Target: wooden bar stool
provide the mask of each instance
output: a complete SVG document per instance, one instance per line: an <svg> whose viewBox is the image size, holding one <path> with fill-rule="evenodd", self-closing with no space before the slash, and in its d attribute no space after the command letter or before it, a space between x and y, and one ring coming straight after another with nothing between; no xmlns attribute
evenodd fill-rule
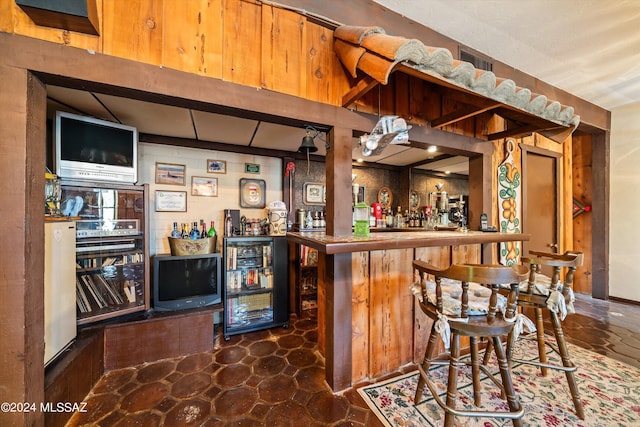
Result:
<svg viewBox="0 0 640 427"><path fill-rule="evenodd" d="M535 312L536 336L538 347L538 361L516 359L511 356L516 337L510 335L507 346L507 351L510 361L529 364L540 367L542 375L547 376L547 369L564 370L573 401L576 413L580 419L584 419L584 413L574 374L576 367L570 358L564 337L561 322L567 314L576 312L573 306L574 297L572 285L575 271L583 262L583 254L569 251L562 254L549 253L536 251L530 251L527 257L522 257L522 262L530 267L529 279L520 288L517 302L520 307L533 307ZM557 345L552 345L545 339L543 314L545 311L549 315ZM546 352L547 345L561 357L562 365L548 363ZM541 269L545 266L552 267L551 277L542 274ZM567 269L563 283L559 280L562 268Z"/></svg>
<svg viewBox="0 0 640 427"><path fill-rule="evenodd" d="M526 278L529 272L527 266L474 265L466 264L454 265L444 269L436 267L422 261L414 261L413 266L419 276L419 282L412 289L418 300L422 311L434 321L423 361L419 366L420 375L414 399L414 405L420 403L425 383L436 402L445 412L445 427L453 426L454 416L512 418L513 426L520 426L524 411L515 393L508 361L499 337L509 334L513 328L517 309L517 298L518 284ZM464 364L471 365L474 400L475 406L480 406L480 373L481 369L499 388L508 405L510 411L470 410L456 409L457 382L458 369ZM497 356L501 380L497 380L481 362L478 351L478 336L491 338ZM430 365L449 365L447 384L446 402L439 397L435 385L428 377ZM435 352L437 340L442 339L447 349L450 337L450 348L448 361L436 360ZM469 336L471 357L469 363L460 359L460 336ZM512 283L511 291L507 298L499 294L500 283ZM434 281L428 281L429 274L435 277Z"/></svg>

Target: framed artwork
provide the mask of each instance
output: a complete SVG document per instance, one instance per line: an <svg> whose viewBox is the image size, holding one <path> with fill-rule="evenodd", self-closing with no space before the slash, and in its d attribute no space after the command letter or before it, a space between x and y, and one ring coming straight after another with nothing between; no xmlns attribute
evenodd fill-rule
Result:
<svg viewBox="0 0 640 427"><path fill-rule="evenodd" d="M245 163L245 173L249 173L258 174L260 173L260 164L250 163Z"/></svg>
<svg viewBox="0 0 640 427"><path fill-rule="evenodd" d="M207 172L210 173L215 173L226 174L227 169L226 168L226 161L220 160L212 160L208 159L207 162Z"/></svg>
<svg viewBox="0 0 640 427"><path fill-rule="evenodd" d="M155 208L156 212L186 212L187 208L187 191L171 191L155 190Z"/></svg>
<svg viewBox="0 0 640 427"><path fill-rule="evenodd" d="M239 180L240 200L240 207L245 208L255 208L264 209L266 205L265 199L266 195L266 184L264 180L260 179L253 179L243 178Z"/></svg>
<svg viewBox="0 0 640 427"><path fill-rule="evenodd" d="M320 183L305 183L303 189L303 194L304 196L303 200L305 204L310 205L321 205L325 204L325 197L326 197L324 184Z"/></svg>
<svg viewBox="0 0 640 427"><path fill-rule="evenodd" d="M218 197L218 182L217 178L200 177L192 176L191 194L194 196L199 196Z"/></svg>
<svg viewBox="0 0 640 427"><path fill-rule="evenodd" d="M380 203L381 204L383 208L387 208L391 207L393 200L392 194L390 189L387 187L381 187L378 193L378 203Z"/></svg>
<svg viewBox="0 0 640 427"><path fill-rule="evenodd" d="M416 191L412 191L410 192L409 201L409 205L410 209L417 209L419 205L420 201L420 197L419 195Z"/></svg>
<svg viewBox="0 0 640 427"><path fill-rule="evenodd" d="M181 185L185 185L186 169L186 165L182 164L176 164L156 162L155 179L155 183L158 184Z"/></svg>

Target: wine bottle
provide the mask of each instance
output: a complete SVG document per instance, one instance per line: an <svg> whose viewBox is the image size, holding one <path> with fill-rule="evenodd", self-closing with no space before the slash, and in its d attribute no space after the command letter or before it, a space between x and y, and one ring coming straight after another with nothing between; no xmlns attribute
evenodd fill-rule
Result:
<svg viewBox="0 0 640 427"><path fill-rule="evenodd" d="M183 239L188 239L189 237L189 233L188 226L186 223L182 223L182 233L181 235Z"/></svg>
<svg viewBox="0 0 640 427"><path fill-rule="evenodd" d="M178 223L176 222L173 223L173 228L171 232L171 237L174 238L182 238L180 230L178 228Z"/></svg>
<svg viewBox="0 0 640 427"><path fill-rule="evenodd" d="M207 236L211 238L212 237L216 237L217 233L214 226L214 221L211 221L211 225L207 233Z"/></svg>
<svg viewBox="0 0 640 427"><path fill-rule="evenodd" d="M207 231L206 224L203 219L200 219L200 234L199 238L203 239L208 237L207 235Z"/></svg>

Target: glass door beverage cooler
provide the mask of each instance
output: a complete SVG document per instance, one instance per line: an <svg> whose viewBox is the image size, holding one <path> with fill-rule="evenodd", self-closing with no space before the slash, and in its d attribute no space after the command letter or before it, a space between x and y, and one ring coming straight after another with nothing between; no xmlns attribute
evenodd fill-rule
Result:
<svg viewBox="0 0 640 427"><path fill-rule="evenodd" d="M224 273L224 336L227 341L231 335L279 326L288 327L288 294L287 263L287 243L285 237L263 236L265 237L227 237L223 239Z"/></svg>

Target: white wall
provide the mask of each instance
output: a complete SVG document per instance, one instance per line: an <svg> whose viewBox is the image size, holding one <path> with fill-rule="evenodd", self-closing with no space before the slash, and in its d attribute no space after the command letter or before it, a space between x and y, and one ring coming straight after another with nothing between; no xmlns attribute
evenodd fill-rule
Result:
<svg viewBox="0 0 640 427"><path fill-rule="evenodd" d="M209 225L211 220L215 221L215 227L219 235L223 234L224 209L240 209L240 214L250 218L267 218L267 209L252 209L240 208L239 182L241 178L260 179L266 181L266 203L283 199L282 186L282 160L276 158L241 154L154 144L140 143L138 147L138 157L139 165L138 174L139 184L150 183L150 255L170 253L167 237L171 233L173 221L191 224L202 219ZM155 212L155 190L187 191L187 212ZM186 165L186 182L185 186L177 185L155 184L155 162L182 164ZM218 197L191 196L191 178L194 176L218 178ZM226 161L226 174L207 173L207 159ZM260 174L244 173L246 163L260 164Z"/></svg>
<svg viewBox="0 0 640 427"><path fill-rule="evenodd" d="M638 277L640 277L640 224L637 217L640 212L640 103L631 106L615 109L612 113L612 125L610 143L610 207L609 278L610 296L622 298L629 300L640 301L640 286L638 286Z"/></svg>

